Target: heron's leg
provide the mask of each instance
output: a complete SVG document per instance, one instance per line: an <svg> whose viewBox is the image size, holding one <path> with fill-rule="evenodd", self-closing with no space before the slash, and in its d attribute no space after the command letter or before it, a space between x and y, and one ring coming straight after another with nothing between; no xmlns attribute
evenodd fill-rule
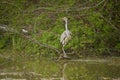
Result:
<svg viewBox="0 0 120 80"><path fill-rule="evenodd" d="M63 53L63 57L68 57L65 52L64 47L65 46L62 47Z"/></svg>

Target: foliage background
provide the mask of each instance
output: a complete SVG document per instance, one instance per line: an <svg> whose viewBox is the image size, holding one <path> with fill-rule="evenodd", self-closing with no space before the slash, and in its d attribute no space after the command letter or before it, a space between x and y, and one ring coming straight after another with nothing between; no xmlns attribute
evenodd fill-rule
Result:
<svg viewBox="0 0 120 80"><path fill-rule="evenodd" d="M1 53L5 51L9 50L12 52L16 52L23 53L40 55L49 56L55 56L57 52L54 50L50 48L43 46L39 45L36 43L25 38L24 36L30 36L32 40L33 39L38 41L36 42L39 42L48 46L52 46L56 49L60 51L61 51L60 41L59 41L61 33L64 31L64 24L61 18L65 16L68 17L69 22L68 27L73 34L72 33L72 38L70 42L66 45L65 49L67 53L73 53L78 57L80 57L80 55L86 55L84 56L91 55L97 55L95 56L102 55L120 55L120 26L120 13L119 15L120 10L119 5L120 7L120 2L117 0L66 0L57 0L59 1L53 0L1 0L0 5L0 26L5 26L6 28L10 28L14 29L18 32L17 33L13 31L14 32L5 31L2 29L0 29L0 51ZM28 30L28 34L21 33L23 32L20 30L24 29Z"/></svg>

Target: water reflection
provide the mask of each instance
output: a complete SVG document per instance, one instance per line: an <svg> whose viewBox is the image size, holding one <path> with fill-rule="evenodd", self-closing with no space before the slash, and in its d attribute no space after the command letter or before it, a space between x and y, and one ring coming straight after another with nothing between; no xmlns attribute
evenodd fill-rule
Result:
<svg viewBox="0 0 120 80"><path fill-rule="evenodd" d="M72 60L68 60L52 61L44 59L40 58L42 59L35 58L37 59L26 58L22 58L18 57L19 58L11 60L3 59L2 58L2 62L5 64L0 64L0 80L6 80L11 79L11 80L15 79L26 80L115 80L120 79L120 65L119 58L100 59L86 59Z"/></svg>

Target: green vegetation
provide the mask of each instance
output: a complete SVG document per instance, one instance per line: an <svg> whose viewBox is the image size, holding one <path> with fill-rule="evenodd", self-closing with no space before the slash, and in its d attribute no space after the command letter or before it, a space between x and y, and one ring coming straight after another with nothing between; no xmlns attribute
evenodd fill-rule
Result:
<svg viewBox="0 0 120 80"><path fill-rule="evenodd" d="M6 0L1 0L0 3L0 26L8 25L7 26L6 28L13 29L15 30L11 31L5 31L4 29L0 28L0 53L2 53L5 51L10 50L14 52L24 53L28 54L43 55L47 57L51 57L56 56L57 51L56 53L55 49L61 51L61 48L59 39L61 34L64 30L64 24L61 20L61 18L65 16L69 18L69 22L68 27L72 33L72 38L70 42L66 45L65 49L68 54L70 52L75 53L76 56L85 55L119 55L120 49L120 29L119 25L120 19L120 13L119 15L120 7L119 9L120 3L116 0L88 0L90 1L82 0L57 0L59 1L53 0L10 0L12 1ZM24 28L28 30L28 34L25 34L21 32L22 28ZM33 39L35 40L30 40ZM40 44L37 43L39 42ZM43 46L41 45L44 44Z"/></svg>

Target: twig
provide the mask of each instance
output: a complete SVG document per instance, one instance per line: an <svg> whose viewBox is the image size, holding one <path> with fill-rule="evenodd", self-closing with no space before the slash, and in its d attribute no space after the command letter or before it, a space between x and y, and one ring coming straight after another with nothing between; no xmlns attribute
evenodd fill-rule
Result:
<svg viewBox="0 0 120 80"><path fill-rule="evenodd" d="M105 0L103 0L101 1L96 5L92 7L96 7L103 3Z"/></svg>
<svg viewBox="0 0 120 80"><path fill-rule="evenodd" d="M118 30L113 24L102 15L101 14L101 18L102 18L108 23L116 30Z"/></svg>

